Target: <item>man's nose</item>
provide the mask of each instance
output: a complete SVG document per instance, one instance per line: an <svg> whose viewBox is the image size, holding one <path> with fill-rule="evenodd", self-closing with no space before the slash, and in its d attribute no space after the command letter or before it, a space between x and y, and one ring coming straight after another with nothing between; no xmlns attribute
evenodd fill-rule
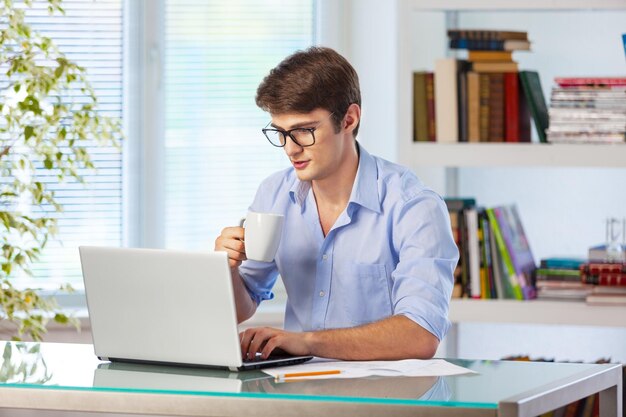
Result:
<svg viewBox="0 0 626 417"><path fill-rule="evenodd" d="M295 143L291 137L287 136L285 146L284 145L285 152L288 156L292 156L297 154L301 152L303 148L299 145Z"/></svg>

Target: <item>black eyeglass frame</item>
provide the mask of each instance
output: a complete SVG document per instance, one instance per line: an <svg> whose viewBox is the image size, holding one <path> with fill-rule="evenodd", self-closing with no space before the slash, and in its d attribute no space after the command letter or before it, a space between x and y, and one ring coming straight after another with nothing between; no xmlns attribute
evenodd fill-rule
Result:
<svg viewBox="0 0 626 417"><path fill-rule="evenodd" d="M281 133L285 138L289 137L295 144L301 147L308 147L314 145L316 140L314 132L325 119L319 122L317 126L309 128L303 128L301 127L288 130L284 130L273 128L265 128L261 129L264 135L270 143L273 146L281 148L286 146L287 140L281 145L278 145L273 142L268 135L267 132L274 132ZM306 131L310 133L314 141L311 144L303 145L298 142L296 138L291 133L295 131ZM331 117L335 113L330 113L327 119Z"/></svg>

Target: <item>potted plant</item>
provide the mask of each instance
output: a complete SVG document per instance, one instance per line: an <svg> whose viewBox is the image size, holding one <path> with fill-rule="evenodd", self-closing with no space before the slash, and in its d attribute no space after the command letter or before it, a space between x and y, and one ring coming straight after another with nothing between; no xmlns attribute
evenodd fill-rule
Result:
<svg viewBox="0 0 626 417"><path fill-rule="evenodd" d="M19 340L26 336L41 341L49 317L60 323L78 324L76 320L63 313L53 298L40 296L36 289L16 287L11 278L21 271L30 273L30 265L37 260L49 240L57 231L57 216L63 208L55 199L55 195L39 177L42 170L55 173L59 181L72 180L83 182L79 169L94 168L85 146L96 140L99 144L120 146L121 128L119 120L99 115L98 101L82 67L71 61L57 48L52 40L33 31L25 20L25 6L15 7L13 0L3 0L0 4L0 276L0 317L6 330L7 324L11 327L12 339ZM50 14L63 13L60 0L45 0ZM25 0L19 4L32 7L32 0ZM71 291L70 285L64 285L60 290ZM23 207L30 207L30 212L24 212Z"/></svg>

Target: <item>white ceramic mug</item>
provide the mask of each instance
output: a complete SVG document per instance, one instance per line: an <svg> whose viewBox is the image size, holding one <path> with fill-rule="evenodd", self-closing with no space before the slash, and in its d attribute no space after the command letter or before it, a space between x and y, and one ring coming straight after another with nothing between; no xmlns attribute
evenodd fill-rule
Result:
<svg viewBox="0 0 626 417"><path fill-rule="evenodd" d="M249 211L245 219L241 220L245 230L244 235L244 242L247 259L266 262L270 262L274 260L281 238L284 220L284 216L280 214L266 213L261 213Z"/></svg>

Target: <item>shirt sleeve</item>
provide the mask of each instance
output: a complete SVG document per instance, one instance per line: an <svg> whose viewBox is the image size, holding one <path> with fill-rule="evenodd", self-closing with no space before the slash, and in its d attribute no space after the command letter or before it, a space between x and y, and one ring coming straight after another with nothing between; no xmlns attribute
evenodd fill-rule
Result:
<svg viewBox="0 0 626 417"><path fill-rule="evenodd" d="M242 262L239 271L241 277L252 299L256 302L257 306L264 300L270 300L274 298L272 290L278 276L278 271L275 262L263 262L248 260ZM255 197L252 204L249 208L250 211L261 212L267 212L272 211L272 200L267 196L273 196L275 193L270 191L276 188L276 176L272 176L263 181L257 190Z"/></svg>
<svg viewBox="0 0 626 417"><path fill-rule="evenodd" d="M392 297L394 314L406 316L433 334L441 341L450 327L448 313L454 278L453 273L459 258L459 253L452 235L448 211L442 198L430 190L424 190L415 197L405 202L394 221L393 242L399 253L399 262L392 276Z"/></svg>

